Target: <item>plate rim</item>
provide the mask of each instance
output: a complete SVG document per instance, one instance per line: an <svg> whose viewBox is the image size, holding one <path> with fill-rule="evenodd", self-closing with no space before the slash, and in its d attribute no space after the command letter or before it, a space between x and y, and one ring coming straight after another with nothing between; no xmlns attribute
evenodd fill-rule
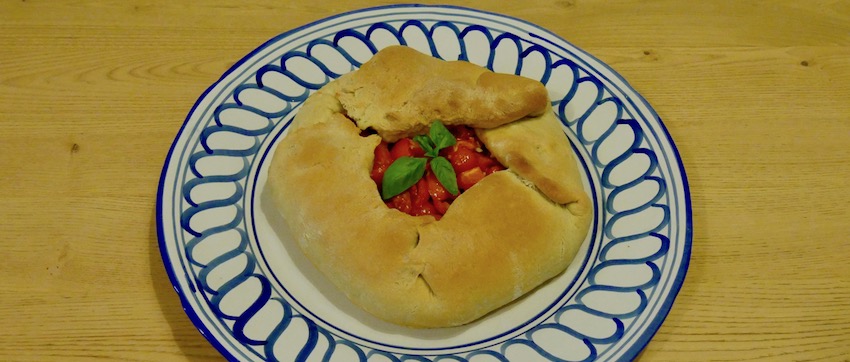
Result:
<svg viewBox="0 0 850 362"><path fill-rule="evenodd" d="M166 178L171 167L175 149L192 117L198 107L217 86L238 68L271 45L282 39L307 28L342 17L359 13L399 8L417 8L450 9L483 14L509 19L537 29L571 46L578 52L594 61L630 89L638 97L637 101L643 105L657 121L657 126L663 132L664 140L670 145L671 156L670 161L677 165L682 185L682 196L684 203L682 233L682 260L677 270L670 273L676 273L665 299L659 301L659 309L650 319L643 333L623 352L622 357L632 360L642 352L657 333L671 311L676 298L684 284L689 267L693 241L693 219L690 186L681 154L668 129L656 111L642 95L621 75L608 64L547 29L523 19L510 15L468 7L455 5L410 3L412 4L393 4L359 8L324 17L285 31L267 40L249 52L232 65L217 79L200 94L189 110L174 138L165 157L158 182L156 208L157 243L159 247L160 256L172 287L180 299L181 307L194 326L217 351L228 360L236 360L236 356L223 345L201 319L180 287L181 283L173 264L169 259L163 222L163 196ZM189 288L194 289L192 283L188 280Z"/></svg>

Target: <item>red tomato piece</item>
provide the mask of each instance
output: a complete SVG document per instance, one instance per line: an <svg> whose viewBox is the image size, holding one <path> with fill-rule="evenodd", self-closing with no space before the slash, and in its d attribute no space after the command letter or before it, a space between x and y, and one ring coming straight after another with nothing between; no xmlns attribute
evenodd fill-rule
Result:
<svg viewBox="0 0 850 362"><path fill-rule="evenodd" d="M451 147L446 156L452 165L456 173L461 173L476 167L478 167L478 154L473 150L464 147L460 147L456 146Z"/></svg>
<svg viewBox="0 0 850 362"><path fill-rule="evenodd" d="M412 208L412 198L411 200L410 188L400 194L392 197L386 203L388 207L393 208L408 214L411 214Z"/></svg>
<svg viewBox="0 0 850 362"><path fill-rule="evenodd" d="M420 146L418 142L409 138L407 139L410 140L410 150L414 157L425 157L425 150Z"/></svg>
<svg viewBox="0 0 850 362"><path fill-rule="evenodd" d="M393 161L401 157L405 157L405 156L409 157L413 156L410 145L411 139L404 138L396 142L391 148L391 154Z"/></svg>
<svg viewBox="0 0 850 362"><path fill-rule="evenodd" d="M442 215L445 214L450 204L449 202L438 200L432 200L436 210L438 213L438 215Z"/></svg>
<svg viewBox="0 0 850 362"><path fill-rule="evenodd" d="M481 149L481 144L475 133L474 129L466 126L458 126L451 130L456 139L456 141L459 146L468 148L473 150L477 150Z"/></svg>
<svg viewBox="0 0 850 362"><path fill-rule="evenodd" d="M417 216L424 215L436 215L437 211L434 206L429 200L424 202L414 203L412 210L411 215Z"/></svg>
<svg viewBox="0 0 850 362"><path fill-rule="evenodd" d="M498 171L506 169L503 165L498 162L492 155L488 156L482 155L484 154L479 154L479 158L478 160L479 166L485 173L485 175L488 175Z"/></svg>
<svg viewBox="0 0 850 362"><path fill-rule="evenodd" d="M491 156L489 156L479 153L478 156L478 165L484 170L485 170L490 167L499 164L497 160Z"/></svg>
<svg viewBox="0 0 850 362"><path fill-rule="evenodd" d="M420 215L432 215L436 213L436 211L430 201L430 197L428 188L428 184L424 176L412 187L409 189L412 197L412 207L411 214L415 216Z"/></svg>
<svg viewBox="0 0 850 362"><path fill-rule="evenodd" d="M468 126L461 125L450 128L450 132L454 135L456 139L461 140L465 140L474 139L475 135L474 130Z"/></svg>
<svg viewBox="0 0 850 362"><path fill-rule="evenodd" d="M466 190L470 188L486 176L483 170L478 167L476 167L460 173L459 173L457 178L458 186L461 190Z"/></svg>
<svg viewBox="0 0 850 362"><path fill-rule="evenodd" d="M505 170L506 168L500 164L497 164L484 169L485 175L489 175L493 173L498 171Z"/></svg>
<svg viewBox="0 0 850 362"><path fill-rule="evenodd" d="M409 138L403 138L396 142L392 147L390 152L393 160L406 156L409 157L423 157L425 153L419 144L415 141Z"/></svg>
<svg viewBox="0 0 850 362"><path fill-rule="evenodd" d="M431 198L436 201L450 199L452 196L444 187L439 181L434 173L429 168L426 172L425 178L427 182L428 192Z"/></svg>
<svg viewBox="0 0 850 362"><path fill-rule="evenodd" d="M370 174L371 177L380 188L385 171L393 161L391 157L387 142L382 141L376 148L374 152L374 156L373 167Z"/></svg>
<svg viewBox="0 0 850 362"><path fill-rule="evenodd" d="M423 176L411 189L411 195L413 199L414 204L419 203L425 203L429 201L430 197L427 181Z"/></svg>

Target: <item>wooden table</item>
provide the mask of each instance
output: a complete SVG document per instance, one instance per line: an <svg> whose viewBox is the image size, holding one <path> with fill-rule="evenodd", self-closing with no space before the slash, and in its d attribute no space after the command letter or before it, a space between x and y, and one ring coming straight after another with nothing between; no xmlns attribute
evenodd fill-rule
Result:
<svg viewBox="0 0 850 362"><path fill-rule="evenodd" d="M641 360L826 360L850 360L850 112L850 1L532 1L509 3L477 1L447 1L510 15L544 26L605 61L625 77L659 112L681 153L690 182L694 223L693 253L686 281L666 321L641 356ZM166 152L192 104L236 60L279 33L339 12L381 4L367 1L50 1L24 0L0 2L0 196L0 240L3 252L0 295L0 361L97 360L180 361L220 360L221 356L195 329L182 310L163 268L157 244L154 209L158 180Z"/></svg>

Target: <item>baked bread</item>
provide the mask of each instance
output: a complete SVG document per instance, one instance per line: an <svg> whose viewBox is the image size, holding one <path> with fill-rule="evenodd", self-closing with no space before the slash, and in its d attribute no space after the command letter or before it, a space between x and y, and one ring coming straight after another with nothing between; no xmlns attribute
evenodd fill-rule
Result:
<svg viewBox="0 0 850 362"><path fill-rule="evenodd" d="M382 50L360 68L326 85L306 100L272 158L268 182L274 202L306 257L355 304L383 320L410 327L448 327L469 323L524 295L566 269L586 236L593 210L582 185L572 150L550 108L547 91L541 83L517 76L497 74L466 62L445 62L400 45ZM383 140L390 142L425 132L435 118L448 125L463 124L474 127L481 141L507 169L491 174L458 196L439 221L431 216L412 216L386 206L370 176L376 146ZM368 128L376 133L364 135Z"/></svg>

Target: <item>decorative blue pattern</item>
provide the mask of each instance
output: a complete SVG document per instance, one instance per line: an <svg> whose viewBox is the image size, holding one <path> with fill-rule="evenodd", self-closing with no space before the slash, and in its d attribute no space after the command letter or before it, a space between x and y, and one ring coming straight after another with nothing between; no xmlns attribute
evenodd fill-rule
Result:
<svg viewBox="0 0 850 362"><path fill-rule="evenodd" d="M690 207L685 177L672 143L653 111L613 71L544 30L503 16L450 7L393 6L366 10L330 18L271 40L239 63L198 101L168 156L159 191L159 235L164 261L174 284L194 322L223 354L234 360L293 360L430 361L509 360L513 357L559 361L633 358L657 329L682 282L690 249ZM251 218L258 173L273 143L282 137L296 109L310 94L332 80L360 66L370 56L389 44L409 45L441 59L474 61L495 71L518 74L541 80L553 95L553 109L563 123L585 165L598 213L587 258L595 257L583 266L585 278L574 280L560 298L526 324L489 338L441 349L390 344L361 336L351 339L345 330L322 321L287 301L294 297L279 289L260 266L264 261Z"/></svg>

